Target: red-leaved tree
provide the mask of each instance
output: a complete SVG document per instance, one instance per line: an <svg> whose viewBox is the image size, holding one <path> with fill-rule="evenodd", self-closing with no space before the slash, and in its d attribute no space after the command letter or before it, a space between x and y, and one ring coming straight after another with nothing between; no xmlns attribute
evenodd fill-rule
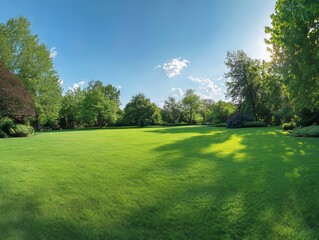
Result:
<svg viewBox="0 0 319 240"><path fill-rule="evenodd" d="M35 109L34 102L31 95L27 89L24 85L21 79L8 71L2 62L0 62L0 117L9 117L13 119L17 122L24 122L29 117L35 117Z"/></svg>

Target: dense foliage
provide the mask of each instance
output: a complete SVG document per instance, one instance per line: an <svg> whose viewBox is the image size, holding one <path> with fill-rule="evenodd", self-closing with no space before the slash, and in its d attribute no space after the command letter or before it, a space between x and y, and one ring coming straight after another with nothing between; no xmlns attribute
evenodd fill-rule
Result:
<svg viewBox="0 0 319 240"><path fill-rule="evenodd" d="M257 112L257 106L258 98L257 100L258 88L258 84L260 69L260 61L249 58L243 51L232 52L228 52L225 64L229 68L229 72L227 72L224 76L232 81L227 82L227 96L229 97L237 104L241 107L244 105L247 107L247 112L252 112L256 120L258 119Z"/></svg>
<svg viewBox="0 0 319 240"><path fill-rule="evenodd" d="M218 101L212 105L212 108L209 117L210 118L212 123L219 124L217 123L222 123L226 122L229 117L235 112L236 108L234 104L229 102Z"/></svg>
<svg viewBox="0 0 319 240"><path fill-rule="evenodd" d="M0 138L15 137L25 137L34 133L34 131L33 127L28 125L22 124L15 124L13 120L14 119L12 119L8 117L2 117L4 118L0 118Z"/></svg>
<svg viewBox="0 0 319 240"><path fill-rule="evenodd" d="M315 0L303 0L299 1L293 0L278 0L276 4L275 13L271 15L272 21L272 26L266 28L266 32L271 34L271 36L268 42L270 44L272 52L272 61L288 90L292 101L297 110L298 116L305 108L313 113L312 118L319 114L319 25L319 1Z"/></svg>
<svg viewBox="0 0 319 240"><path fill-rule="evenodd" d="M35 108L34 103L32 97L30 93L26 88L21 80L15 75L11 73L7 70L2 62L0 62L0 117L9 117L19 122L25 122L28 117L35 117Z"/></svg>
<svg viewBox="0 0 319 240"><path fill-rule="evenodd" d="M91 81L85 91L82 108L82 113L83 121L86 125L91 126L97 125L100 127L106 126L115 123L117 118L117 114L119 107L119 98L120 92L116 88L111 85L104 86L101 81Z"/></svg>
<svg viewBox="0 0 319 240"><path fill-rule="evenodd" d="M170 97L166 100L165 100L163 108L161 113L163 121L166 123L171 124L175 124L181 122L182 120L183 114L182 116L183 111L182 110L182 106L180 102L176 101L177 100L173 97Z"/></svg>
<svg viewBox="0 0 319 240"><path fill-rule="evenodd" d="M131 100L126 106L124 110L123 121L125 124L130 125L144 126L149 125L154 125L161 124L162 122L161 114L160 113L160 109L153 103L151 103L150 99L146 98L144 94L138 94L134 96L133 96Z"/></svg>
<svg viewBox="0 0 319 240"><path fill-rule="evenodd" d="M21 124L17 124L13 126L9 129L9 136L16 137L25 137L31 134L33 134L34 131L32 127L30 126L25 125Z"/></svg>

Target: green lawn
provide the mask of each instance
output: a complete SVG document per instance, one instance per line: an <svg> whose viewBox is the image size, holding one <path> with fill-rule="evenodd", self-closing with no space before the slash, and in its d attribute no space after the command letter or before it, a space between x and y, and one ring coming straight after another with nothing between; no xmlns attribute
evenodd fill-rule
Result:
<svg viewBox="0 0 319 240"><path fill-rule="evenodd" d="M153 239L319 239L319 138L296 138L287 136L275 128L229 129L197 126L196 127L109 129L50 132L37 134L30 138L0 139L0 239Z"/></svg>

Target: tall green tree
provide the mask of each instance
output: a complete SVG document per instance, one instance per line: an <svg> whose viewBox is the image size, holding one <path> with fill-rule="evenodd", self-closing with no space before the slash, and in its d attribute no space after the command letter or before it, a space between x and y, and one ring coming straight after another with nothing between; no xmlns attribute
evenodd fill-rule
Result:
<svg viewBox="0 0 319 240"><path fill-rule="evenodd" d="M212 119L210 118L213 108L215 102L211 99L201 99L199 111L199 113L202 117L203 119L203 123L210 123L213 121L211 121Z"/></svg>
<svg viewBox="0 0 319 240"><path fill-rule="evenodd" d="M22 80L34 99L36 112L36 122L39 124L44 124L48 122L53 122L58 118L60 105L62 98L62 91L57 74L53 67L52 59L50 57L50 52L44 44L40 44L38 36L31 33L30 28L30 22L24 17L17 18L8 20L6 24L0 24L0 60L3 61L7 69L11 72L19 76Z"/></svg>
<svg viewBox="0 0 319 240"><path fill-rule="evenodd" d="M63 97L62 103L60 111L60 124L67 128L73 128L82 123L82 108L84 97L85 92L79 88L77 88L73 91L69 90Z"/></svg>
<svg viewBox="0 0 319 240"><path fill-rule="evenodd" d="M234 104L230 102L225 102L220 100L220 101L217 102L213 104L212 108L208 117L210 122L215 123L213 124L220 123L225 123L230 116L235 112L236 108Z"/></svg>
<svg viewBox="0 0 319 240"><path fill-rule="evenodd" d="M103 84L101 81L90 81L88 86L85 90L85 92L82 107L82 113L83 121L88 125L97 125L102 128L103 127L115 123L117 118L117 114L119 107L119 101L117 100L119 97L119 91L118 93L118 97L112 97L114 96L109 94L109 89L113 89L113 87L109 85L105 86Z"/></svg>
<svg viewBox="0 0 319 240"><path fill-rule="evenodd" d="M182 116L182 111L180 102L176 101L177 100L173 97L170 97L166 100L165 100L162 112L162 117L165 122L172 124L174 124L180 121Z"/></svg>
<svg viewBox="0 0 319 240"><path fill-rule="evenodd" d="M150 125L157 125L162 123L162 117L161 119L160 109L153 103L151 103L150 99L146 98L144 94L138 94L134 96L133 96L129 103L125 106L123 119L126 124L131 125L143 126Z"/></svg>
<svg viewBox="0 0 319 240"><path fill-rule="evenodd" d="M319 19L319 0L278 0L275 9L275 13L271 15L272 22L270 27L266 27L266 32L270 34L270 38L267 42L271 47L272 58L273 62L282 76L284 82L287 86L291 98L299 113L303 109L307 109L313 112L318 112L319 108Z"/></svg>
<svg viewBox="0 0 319 240"><path fill-rule="evenodd" d="M105 94L108 99L115 101L118 106L120 106L121 105L120 100L120 90L113 86L114 85L109 84L105 86Z"/></svg>
<svg viewBox="0 0 319 240"><path fill-rule="evenodd" d="M200 97L196 94L195 93L193 89L187 89L185 94L182 100L183 110L186 122L189 124L193 124L196 123L195 118L196 120L196 116L199 112L200 104Z"/></svg>
<svg viewBox="0 0 319 240"><path fill-rule="evenodd" d="M227 90L227 97L230 97L236 104L240 106L240 110L244 112L252 112L256 120L258 119L257 110L258 97L257 94L259 90L260 84L259 84L261 69L260 61L248 57L245 52L241 51L236 52L228 52L227 55L226 61L225 63L229 70L225 75L226 78L230 79L230 81L226 82Z"/></svg>

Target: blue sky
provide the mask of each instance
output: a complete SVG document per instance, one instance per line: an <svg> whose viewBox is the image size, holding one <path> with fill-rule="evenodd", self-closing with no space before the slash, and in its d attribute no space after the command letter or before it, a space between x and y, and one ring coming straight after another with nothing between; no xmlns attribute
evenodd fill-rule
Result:
<svg viewBox="0 0 319 240"><path fill-rule="evenodd" d="M269 55L266 51L264 28L270 25L270 14L274 12L275 0L103 0L27 0L0 0L0 22L5 23L8 19L23 16L28 18L31 23L32 33L37 34L42 42L52 51L52 56L55 68L63 82L62 86L66 92L69 88L80 86L84 87L91 80L100 80L107 84L112 84L121 89L121 100L124 106L133 95L142 92L156 104L161 105L168 96L174 96L180 98L187 88L192 88L203 98L209 98L216 101L224 98L225 86L224 74L227 70L224 63L227 51L244 50L250 57L269 60Z"/></svg>

